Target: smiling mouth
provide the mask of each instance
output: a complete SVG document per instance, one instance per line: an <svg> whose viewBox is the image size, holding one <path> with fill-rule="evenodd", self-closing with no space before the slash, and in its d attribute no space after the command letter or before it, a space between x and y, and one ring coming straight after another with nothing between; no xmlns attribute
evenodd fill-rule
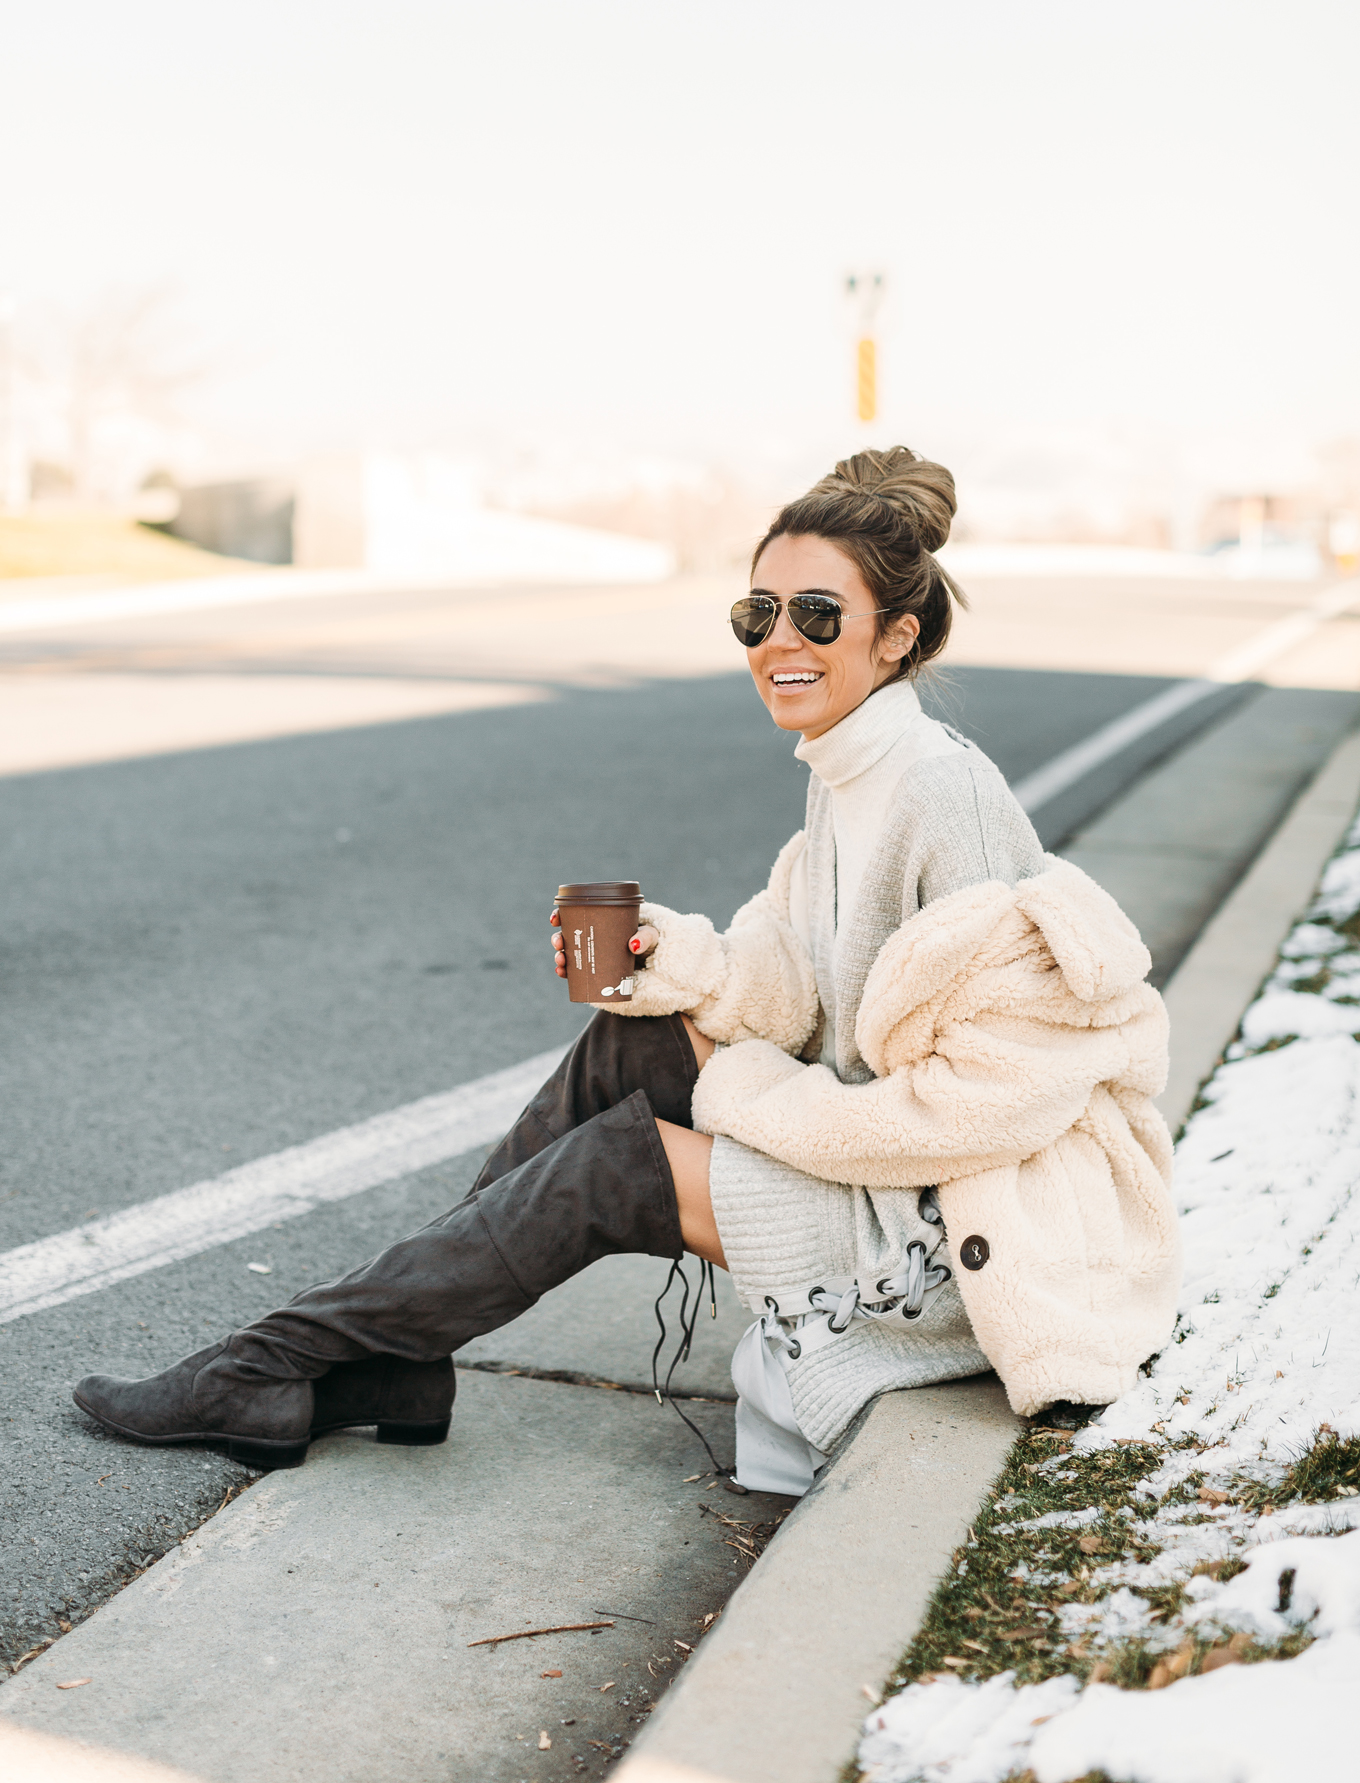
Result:
<svg viewBox="0 0 1360 1783"><path fill-rule="evenodd" d="M822 672L806 671L797 672L776 672L771 676L772 683L777 687L811 686L823 678Z"/></svg>

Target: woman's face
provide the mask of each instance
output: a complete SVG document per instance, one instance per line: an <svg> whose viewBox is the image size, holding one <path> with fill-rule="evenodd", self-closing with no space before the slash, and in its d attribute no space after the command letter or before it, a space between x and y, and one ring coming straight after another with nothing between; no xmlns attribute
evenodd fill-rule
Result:
<svg viewBox="0 0 1360 1783"><path fill-rule="evenodd" d="M783 602L774 630L761 644L746 651L751 674L777 726L813 740L834 726L892 677L920 631L918 620L906 614L885 637L879 638L874 610L878 604L851 559L829 542L811 535L780 535L764 549L755 567L751 591L771 595ZM845 619L840 636L833 644L815 645L800 635L787 616L787 599L798 593L827 593L840 602Z"/></svg>

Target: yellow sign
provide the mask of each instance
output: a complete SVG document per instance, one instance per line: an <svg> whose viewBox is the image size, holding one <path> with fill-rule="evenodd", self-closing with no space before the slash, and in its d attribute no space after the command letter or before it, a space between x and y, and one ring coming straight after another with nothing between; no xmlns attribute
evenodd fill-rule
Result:
<svg viewBox="0 0 1360 1783"><path fill-rule="evenodd" d="M858 417L863 422L870 422L876 419L877 410L876 367L876 342L868 337L859 339L857 346L857 397Z"/></svg>

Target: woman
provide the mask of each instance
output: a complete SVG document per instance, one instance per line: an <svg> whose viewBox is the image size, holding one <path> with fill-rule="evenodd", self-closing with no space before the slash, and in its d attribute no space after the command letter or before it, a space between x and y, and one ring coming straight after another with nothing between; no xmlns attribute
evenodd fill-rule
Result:
<svg viewBox="0 0 1360 1783"><path fill-rule="evenodd" d="M782 850L767 886L719 936L706 919L644 904L633 1002L597 1014L454 1210L362 1266L144 1382L87 1377L75 1401L114 1432L152 1444L217 1441L251 1465L296 1466L322 1430L376 1422L380 1441L433 1442L447 1434L454 1391L451 1352L524 1312L541 1294L607 1253L635 1251L726 1267L757 1320L737 1350L739 1483L799 1493L859 1409L877 1392L997 1369L1018 1412L1109 1403L1170 1335L1179 1276L1167 1130L1151 1101L1166 1079L1166 1020L1139 937L1110 898L1075 867L1048 857L998 771L975 746L922 713L912 682L946 644L958 591L932 554L946 540L956 501L950 473L903 448L856 454L780 514L754 554L752 590L731 613L759 693L811 769L806 826Z"/></svg>

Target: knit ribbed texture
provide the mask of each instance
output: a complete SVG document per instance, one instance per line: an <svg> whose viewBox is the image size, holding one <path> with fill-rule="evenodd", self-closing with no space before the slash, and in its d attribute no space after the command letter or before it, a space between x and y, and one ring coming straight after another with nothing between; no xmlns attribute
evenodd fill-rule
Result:
<svg viewBox="0 0 1360 1783"><path fill-rule="evenodd" d="M855 1020L867 976L884 944L903 924L933 900L973 885L997 881L1011 886L1044 870L1044 855L1038 838L999 771L980 750L958 737L959 751L919 761L899 784L880 843L864 874L854 908L836 915L836 850L831 790L814 774L810 779L805 830L812 952L819 996L834 1037L834 1057L822 1057L845 1083L864 1083L873 1077L855 1044Z"/></svg>
<svg viewBox="0 0 1360 1783"><path fill-rule="evenodd" d="M904 1266L908 1244L917 1239L933 1249L939 1233L919 1217L915 1190L870 1190L825 1182L729 1139L717 1137L710 1162L710 1192L728 1266L739 1297L756 1314L765 1312L765 1295L776 1298L826 1277L889 1275ZM824 1451L840 1437L862 1405L878 1393L975 1375L991 1366L974 1337L955 1280L932 1296L920 1319L910 1325L855 1322L830 1344L792 1362L788 1372L795 1413L804 1436Z"/></svg>

